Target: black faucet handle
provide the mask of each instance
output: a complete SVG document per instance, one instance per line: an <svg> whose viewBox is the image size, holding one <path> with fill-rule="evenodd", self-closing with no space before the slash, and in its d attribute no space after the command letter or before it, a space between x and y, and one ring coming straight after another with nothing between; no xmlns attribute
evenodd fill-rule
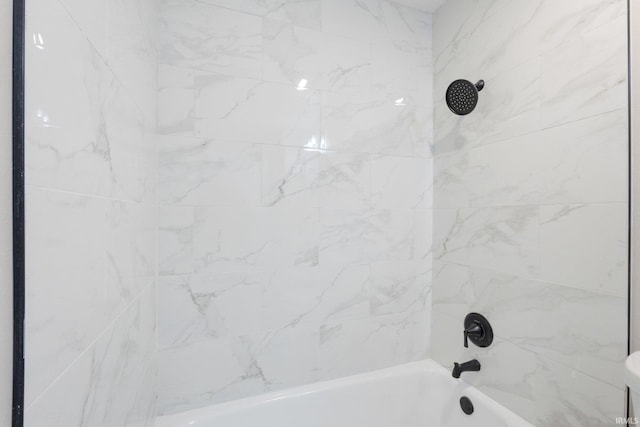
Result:
<svg viewBox="0 0 640 427"><path fill-rule="evenodd" d="M464 347L468 349L468 339L469 335L471 335L477 337L481 337L484 333L484 331L481 325L475 322L472 326L464 330Z"/></svg>
<svg viewBox="0 0 640 427"><path fill-rule="evenodd" d="M464 347L468 348L470 340L474 344L480 347L487 347L493 342L493 330L488 320L483 316L477 313L469 313L464 320Z"/></svg>

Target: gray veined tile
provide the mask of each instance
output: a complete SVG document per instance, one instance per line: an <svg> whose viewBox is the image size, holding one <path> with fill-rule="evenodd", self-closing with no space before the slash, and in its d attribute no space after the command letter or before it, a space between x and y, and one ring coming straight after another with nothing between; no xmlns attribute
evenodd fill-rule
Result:
<svg viewBox="0 0 640 427"><path fill-rule="evenodd" d="M626 330L619 326L625 324L626 308L626 298L587 291L560 285L531 280L478 268L437 262L434 271L434 281L438 284L433 291L433 309L456 319L461 323L468 312L480 312L490 320L496 336L554 361L616 387L621 387L623 361L626 356Z"/></svg>
<svg viewBox="0 0 640 427"><path fill-rule="evenodd" d="M103 59L73 22L59 2L35 2L28 23L28 33L42 35L46 48L40 49L36 44L29 44L26 53L28 64L26 77L30 82L25 93L25 122L29 129L26 136L27 176L29 184L46 186L80 193L107 196L111 193L113 175L110 143L104 124L106 111L103 98L111 94L118 85ZM37 70L48 70L44 74Z"/></svg>
<svg viewBox="0 0 640 427"><path fill-rule="evenodd" d="M562 125L495 143L466 150L457 151L437 156L435 176L435 196L437 207L451 207L564 203L622 202L627 200L627 172L625 167L627 154L627 113L624 108L588 119Z"/></svg>
<svg viewBox="0 0 640 427"><path fill-rule="evenodd" d="M158 274L165 275L185 274L194 272L195 266L194 257L194 246L195 208L191 207L159 207L158 212Z"/></svg>
<svg viewBox="0 0 640 427"><path fill-rule="evenodd" d="M254 270L268 272L278 271L278 269L318 265L318 239L319 226L317 209L269 208L216 208L196 208L193 244L193 257L196 272L207 273Z"/></svg>
<svg viewBox="0 0 640 427"><path fill-rule="evenodd" d="M540 230L540 208L535 206L509 207L466 208L456 209L438 209L434 211L434 260L480 267L527 277L536 277L540 270L540 244L539 240Z"/></svg>
<svg viewBox="0 0 640 427"><path fill-rule="evenodd" d="M371 203L372 184L371 180L372 170L371 158L368 154L333 152L323 152L319 157L318 174L313 185L313 189L317 202L315 206L322 207L339 206L342 211L363 212L369 210Z"/></svg>
<svg viewBox="0 0 640 427"><path fill-rule="evenodd" d="M368 44L322 32L297 27L277 21L265 20L263 34L263 79L298 86L304 82L303 87L322 90L345 91L369 87L371 83L371 49Z"/></svg>
<svg viewBox="0 0 640 427"><path fill-rule="evenodd" d="M627 16L623 15L607 24L596 28L576 40L572 40L542 55L542 105L541 116L543 125L548 126L568 122L627 107L627 51L626 40Z"/></svg>
<svg viewBox="0 0 640 427"><path fill-rule="evenodd" d="M362 213L331 209L320 209L320 237L319 254L320 264L325 265L352 263L363 263L380 260L408 260L414 256L414 212L410 210L374 210Z"/></svg>
<svg viewBox="0 0 640 427"><path fill-rule="evenodd" d="M341 322L329 323L321 327L320 331L319 366L323 377L329 379L383 368L395 365L399 362L403 363L424 359L429 352L428 339L430 327L430 314L426 311L415 311L417 312L386 315Z"/></svg>
<svg viewBox="0 0 640 427"><path fill-rule="evenodd" d="M112 201L108 203L106 215L106 276L107 284L106 295L109 306L113 312L119 313L141 294L139 293L155 282L157 237L156 232L156 210L154 206L118 201Z"/></svg>
<svg viewBox="0 0 640 427"><path fill-rule="evenodd" d="M28 187L26 203L28 207L26 249L30 256L26 267L27 283L26 289L28 317L25 325L28 337L25 344L27 373L26 378L26 404L30 405L78 356L87 350L107 323L105 268L106 245L105 226L107 210L107 200Z"/></svg>
<svg viewBox="0 0 640 427"><path fill-rule="evenodd" d="M370 313L369 291L370 287L370 270L367 264L345 264L339 265L321 265L314 267L291 268L282 270L270 275L264 291L264 298L261 316L261 320L265 330L280 330L299 327L318 328L325 323L367 318Z"/></svg>
<svg viewBox="0 0 640 427"><path fill-rule="evenodd" d="M407 261L387 261L375 262L371 264L371 315L376 316L430 310L429 304L431 295L431 265L429 261L420 259Z"/></svg>
<svg viewBox="0 0 640 427"><path fill-rule="evenodd" d="M433 122L431 118L432 106L423 105L411 95L400 95L385 91L363 91L357 94L350 94L327 92L322 95L322 142L324 147L331 150L363 152L422 157L431 157L433 148Z"/></svg>
<svg viewBox="0 0 640 427"><path fill-rule="evenodd" d="M627 249L628 207L626 203L611 203L609 204L575 205L559 205L545 206L541 208L540 242L541 254L540 278L545 281L567 285L581 289L602 292L623 297L627 297Z"/></svg>
<svg viewBox="0 0 640 427"><path fill-rule="evenodd" d="M318 178L320 166L320 157L325 153L317 150L270 145L263 145L263 157L261 178L262 194L262 206L269 206L301 207L310 206L317 206L317 197L314 191L314 186Z"/></svg>
<svg viewBox="0 0 640 427"><path fill-rule="evenodd" d="M250 396L316 381L318 377L317 361L318 347L318 329L302 327L229 338L213 339L191 344L187 346L164 350L159 353L159 414L165 414L179 412L188 408L199 407ZM291 358L302 362L291 365ZM211 359L219 362L210 364Z"/></svg>
<svg viewBox="0 0 640 427"><path fill-rule="evenodd" d="M264 388L260 382L250 378L244 381L241 380L245 372L236 357L227 338L202 341L171 349L161 350L158 355L158 414L161 415L179 412L197 407L207 406L216 402L215 396L228 390L234 393L232 398L240 394L257 393L263 392ZM215 359L218 363L209 363Z"/></svg>
<svg viewBox="0 0 640 427"><path fill-rule="evenodd" d="M203 2L185 2L178 0L163 0L160 7L159 38L158 58L161 64L180 66L220 73L256 78L261 78L261 21L259 17L234 11Z"/></svg>
<svg viewBox="0 0 640 427"><path fill-rule="evenodd" d="M157 111L158 133L162 135L176 135L195 136L195 116L196 82L197 77L213 75L213 73L194 69L158 64L158 100Z"/></svg>
<svg viewBox="0 0 640 427"><path fill-rule="evenodd" d="M220 6L235 10L240 11L270 19L273 19L292 24L297 26L311 29L320 30L321 24L321 0L204 0L206 3Z"/></svg>
<svg viewBox="0 0 640 427"><path fill-rule="evenodd" d="M107 59L107 52L110 45L108 38L108 21L107 17L108 5L108 0L61 0L60 2L66 9L77 27L82 31L84 35L103 58ZM30 11L40 8L45 2L39 1L37 4L29 5Z"/></svg>
<svg viewBox="0 0 640 427"><path fill-rule="evenodd" d="M276 144L312 148L325 148L318 146L320 134L320 97L318 92L310 89L301 91L292 86L256 80L217 75L196 78L195 125L195 135L199 137L267 144Z"/></svg>
<svg viewBox="0 0 640 427"><path fill-rule="evenodd" d="M163 137L163 143L159 151L159 177L158 200L162 205L205 206L259 206L261 197L260 178L261 173L262 147L254 144L195 139L184 137Z"/></svg>
<svg viewBox="0 0 640 427"><path fill-rule="evenodd" d="M388 0L366 0L362 1L350 0L322 0L322 29L327 32L368 42L385 44L391 42L399 48L408 51L417 51L430 48L431 22L431 15L426 12L403 6Z"/></svg>
<svg viewBox="0 0 640 427"><path fill-rule="evenodd" d="M213 275L187 275L160 277L158 286L159 322L158 340L161 348L173 348L187 345L191 343L226 337L250 334L262 331L264 327L261 321L265 283L264 275L248 272L233 272Z"/></svg>
<svg viewBox="0 0 640 427"><path fill-rule="evenodd" d="M108 10L108 40L107 59L109 66L130 94L136 104L141 110L149 126L155 130L156 124L157 94L156 80L158 67L155 45L156 41L158 8L155 0L141 0L137 1L119 0L109 1Z"/></svg>
<svg viewBox="0 0 640 427"><path fill-rule="evenodd" d="M154 390L156 377L155 352L155 293L151 287L142 293L140 298L102 334L91 348L74 361L68 368L35 403L27 408L25 412L26 425L48 425L54 427L65 427L71 424L87 426L112 425L145 426L149 420L155 417L155 405L156 395Z"/></svg>
<svg viewBox="0 0 640 427"><path fill-rule="evenodd" d="M394 156L374 155L371 161L371 170L372 206L379 208L398 208L431 209L433 205L433 160L428 158L414 158Z"/></svg>

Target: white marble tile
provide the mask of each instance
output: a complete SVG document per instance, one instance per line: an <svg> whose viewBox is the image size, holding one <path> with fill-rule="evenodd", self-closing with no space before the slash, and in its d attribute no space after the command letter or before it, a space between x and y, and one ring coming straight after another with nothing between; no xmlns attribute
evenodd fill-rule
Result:
<svg viewBox="0 0 640 427"><path fill-rule="evenodd" d="M182 346L186 344L218 338L251 334L264 330L261 317L266 278L261 274L241 272L211 275L186 275L161 277L159 281L158 296L158 341L160 348L168 348Z"/></svg>
<svg viewBox="0 0 640 427"><path fill-rule="evenodd" d="M319 30L321 26L321 0L203 0L207 3L216 5L239 11L245 12L267 18L280 20L297 26Z"/></svg>
<svg viewBox="0 0 640 427"><path fill-rule="evenodd" d="M266 20L263 23L263 76L265 80L289 84L299 87L305 81L303 87L322 90L345 91L355 88L368 88L371 83L371 49L368 44L322 32L301 28L280 21Z"/></svg>
<svg viewBox="0 0 640 427"><path fill-rule="evenodd" d="M111 187L110 196L122 200L149 203L155 203L157 182L155 143L153 130L146 126L144 117L122 85L118 84L111 95L103 101L105 105L104 118L105 143L107 147L109 164L111 171Z"/></svg>
<svg viewBox="0 0 640 427"><path fill-rule="evenodd" d="M612 422L623 410L623 393L619 383L621 362L625 352L624 298L621 292L625 257L621 252L627 219L612 206L624 205L626 198L626 98L623 90L626 6L624 0L569 2L510 0L460 0L445 3L434 15L435 125L435 268L433 282L434 312L432 354L446 366L475 357L482 361L483 371L463 377L535 425L548 426L604 425ZM447 84L458 78L486 81L475 111L464 118L451 114L443 100ZM497 339L489 349L462 348L462 319L471 310L490 316Z"/></svg>
<svg viewBox="0 0 640 427"><path fill-rule="evenodd" d="M108 40L108 25L107 13L109 6L110 0L60 0L77 27L82 31L84 35L103 58L107 58ZM30 4L29 9L30 13L39 8L46 3L54 3L39 0L38 3Z"/></svg>
<svg viewBox="0 0 640 427"><path fill-rule="evenodd" d="M201 273L234 271L252 269L263 271L272 271L282 268L312 266L318 264L318 232L319 226L317 209L245 208L196 208L195 223L193 230L193 259L196 271Z"/></svg>
<svg viewBox="0 0 640 427"><path fill-rule="evenodd" d="M369 266L365 264L334 265L320 265L317 270L316 281L320 293L312 310L302 318L302 321L316 325L350 320L367 318L370 313L370 302L369 298L371 283Z"/></svg>
<svg viewBox="0 0 640 427"><path fill-rule="evenodd" d="M245 368L247 377L254 377L263 382L265 391L272 391L318 381L319 332L317 327L309 327L305 325L299 325L261 334L236 338L232 340L232 345L240 361Z"/></svg>
<svg viewBox="0 0 640 427"><path fill-rule="evenodd" d="M623 202L627 199L627 172L625 167L628 149L627 112L623 109L606 114L468 150L459 151L437 156L435 175L435 199L437 207L450 207L562 203Z"/></svg>
<svg viewBox="0 0 640 427"><path fill-rule="evenodd" d="M248 395L260 393L263 389L262 383L257 379L253 378L241 379L245 373L234 353L228 339L214 339L191 344L173 349L160 351L158 355L158 415L180 412L186 410L212 404L215 396L229 388L235 389L236 393L240 393Z"/></svg>
<svg viewBox="0 0 640 427"><path fill-rule="evenodd" d="M301 266L299 267L282 268L266 274L266 282L263 293L263 306L261 310L261 322L265 331L276 331L296 326L302 322L309 323L310 313L316 309L321 300L321 291L317 277L318 266Z"/></svg>
<svg viewBox="0 0 640 427"><path fill-rule="evenodd" d="M93 347L78 358L34 404L27 408L25 416L25 425L30 426L46 425L56 427L66 427L70 425L97 427L106 425L138 427L148 427L155 414L155 379L156 375L155 354L155 302L153 288L149 288L142 294L140 299L107 330L103 333Z"/></svg>
<svg viewBox="0 0 640 427"><path fill-rule="evenodd" d="M109 142L104 124L105 120L104 94L109 92L116 82L100 56L77 27L59 3L37 0L31 6L27 32L38 39L41 34L43 42L29 43L26 52L26 77L29 81L25 95L25 121L29 130L26 134L27 178L29 183L67 190L98 195L108 195L111 190L112 173Z"/></svg>
<svg viewBox="0 0 640 427"><path fill-rule="evenodd" d="M414 251L414 222L413 211L407 210L372 210L361 214L338 210L320 209L320 234L319 257L322 265L341 265L345 263L363 263L380 260L407 260L413 257Z"/></svg>
<svg viewBox="0 0 640 427"><path fill-rule="evenodd" d="M61 6L52 2L35 8L29 20L33 32L38 27L43 35L44 44L32 45L28 50L28 72L33 73L26 91L27 136L28 176L30 184L93 195L110 196L133 201L155 200L155 168L152 153L152 141L147 133L143 115L132 99L85 37L73 24ZM40 76L37 70L48 70Z"/></svg>
<svg viewBox="0 0 640 427"><path fill-rule="evenodd" d="M259 206L261 201L261 187L260 183L262 148L258 145L242 143L194 139L185 137L161 137L159 148L159 175L158 202L163 205L204 206Z"/></svg>
<svg viewBox="0 0 640 427"><path fill-rule="evenodd" d="M26 262L26 298L27 304L25 356L26 370L26 405L30 405L36 397L82 353L86 350L106 325L105 276L105 221L107 204L105 200L27 187L26 252L29 256Z"/></svg>
<svg viewBox="0 0 640 427"><path fill-rule="evenodd" d="M324 325L320 330L320 343L319 360L321 373L325 379L334 378L369 371L422 359L426 357L428 352L430 321L429 313L425 311L377 317Z"/></svg>
<svg viewBox="0 0 640 427"><path fill-rule="evenodd" d="M434 212L431 210L414 210L414 217L413 254L413 259L421 260L430 264L431 262L434 246Z"/></svg>
<svg viewBox="0 0 640 427"><path fill-rule="evenodd" d="M323 148L319 139L320 119L320 103L319 94L313 90L299 91L295 87L255 80L216 75L209 77L196 77L195 126L195 136L226 140L233 140L257 143L269 143L311 148Z"/></svg>
<svg viewBox="0 0 640 427"><path fill-rule="evenodd" d="M433 63L431 47L431 35L426 38L428 47L415 52L399 49L390 42L386 44L376 44L371 50L371 80L374 90L383 90L391 92L397 99L413 97L418 104L431 106L433 102Z"/></svg>
<svg viewBox="0 0 640 427"><path fill-rule="evenodd" d="M156 260L156 208L151 205L142 205L134 203L112 201L108 203L106 214L106 260L107 302L112 312L119 313L138 297L141 291L155 282L156 269L157 265Z"/></svg>
<svg viewBox="0 0 640 427"><path fill-rule="evenodd" d="M195 78L199 76L207 76L213 73L188 68L176 67L162 64L158 64L158 90L157 113L158 130L159 134L193 136L195 131L195 101L196 93Z"/></svg>
<svg viewBox="0 0 640 427"><path fill-rule="evenodd" d="M544 126L567 122L626 107L628 102L627 67L627 16L623 15L610 23L597 28L575 41L569 41L555 49L545 53L542 57L541 91L542 97L541 119Z"/></svg>
<svg viewBox="0 0 640 427"><path fill-rule="evenodd" d="M623 383L623 361L626 356L626 330L619 326L625 324L626 308L626 298L590 292L564 286L530 280L482 269L438 262L434 271L434 280L447 285L436 287L433 294L433 308L439 312L459 320L459 326L468 312L480 312L489 319L496 334L502 340L507 340L521 347L617 387ZM456 337L463 338L460 332Z"/></svg>
<svg viewBox="0 0 640 427"><path fill-rule="evenodd" d="M371 205L372 182L371 178L372 172L370 155L366 154L331 152L322 152L319 158L318 174L313 187L317 207L339 207L343 211L363 212L367 211Z"/></svg>
<svg viewBox="0 0 640 427"><path fill-rule="evenodd" d="M391 156L373 156L371 163L372 206L376 208L385 208L428 209L433 208L433 160L428 158L415 158Z"/></svg>
<svg viewBox="0 0 640 427"><path fill-rule="evenodd" d="M506 0L482 1L466 0L446 4L437 11L434 18L434 47L435 73L438 79L444 77L452 81L458 78L464 78L461 73L482 69L483 76L473 76L476 80L482 78L486 79L535 57L540 54L541 33L547 29L547 23L539 19L544 0L525 1L521 0L514 1Z"/></svg>
<svg viewBox="0 0 640 427"><path fill-rule="evenodd" d="M318 150L270 145L264 145L262 155L262 171L261 175L262 195L262 206L271 206L299 208L317 206L317 197L313 187L317 181L320 167L320 158L324 153Z"/></svg>
<svg viewBox="0 0 640 427"><path fill-rule="evenodd" d="M376 316L391 314L398 314L419 311L425 312L430 310L431 277L431 266L429 260L412 260L408 261L383 261L371 263L371 315Z"/></svg>
<svg viewBox="0 0 640 427"><path fill-rule="evenodd" d="M193 273L195 264L193 247L195 215L194 208L188 207L159 207L158 212L158 273L161 275L167 275Z"/></svg>
<svg viewBox="0 0 640 427"><path fill-rule="evenodd" d="M157 55L156 51L158 4L155 0L110 0L108 6L108 50L107 58L109 66L130 94L136 104L143 113L149 126L155 128L157 99Z"/></svg>
<svg viewBox="0 0 640 427"><path fill-rule="evenodd" d="M296 328L288 328L280 331L240 337L209 340L174 349L161 351L159 355L160 372L159 414L175 413L188 408L203 406L311 382L317 381L318 329Z"/></svg>
<svg viewBox="0 0 640 427"><path fill-rule="evenodd" d="M542 207L540 211L540 245L541 253L540 278L545 281L563 284L586 290L599 291L623 297L627 297L627 250L628 208L626 203L614 203L591 205L555 205Z"/></svg>
<svg viewBox="0 0 640 427"><path fill-rule="evenodd" d="M387 0L322 0L322 27L323 31L372 43L387 43L391 41L399 48L409 51L424 49L430 46L431 32L431 15L426 12L403 6Z"/></svg>
<svg viewBox="0 0 640 427"><path fill-rule="evenodd" d="M226 9L201 1L163 0L160 5L160 19L158 27L159 38L158 57L159 63L254 78L261 78L261 21L259 17Z"/></svg>
<svg viewBox="0 0 640 427"><path fill-rule="evenodd" d="M626 14L626 6L622 0L597 1L589 0L574 4L552 2L545 0L524 1L500 0L480 2L470 0L447 3L436 12L434 20L434 48L436 76L453 76L472 69L484 70L487 78L494 75L501 70L511 68L556 47L570 39L579 39L589 32L609 23Z"/></svg>
<svg viewBox="0 0 640 427"><path fill-rule="evenodd" d="M540 224L539 220L540 208L535 206L523 206L521 207L503 207L444 209L435 209L434 214L434 260L482 267L502 272L529 277L536 276L540 270Z"/></svg>
<svg viewBox="0 0 640 427"><path fill-rule="evenodd" d="M369 317L369 289L370 285L369 266L365 264L353 264L351 265L333 265L304 268L290 269L271 275L264 292L263 324L269 329L279 330L300 325L305 327L318 328L327 322L344 321Z"/></svg>
<svg viewBox="0 0 640 427"><path fill-rule="evenodd" d="M421 105L414 96L382 91L378 92L364 91L358 94L322 93L322 126L323 130L322 145L326 149L411 156L430 157L432 152L433 132L433 123L431 117L431 106Z"/></svg>
<svg viewBox="0 0 640 427"><path fill-rule="evenodd" d="M369 154L359 153L349 153L275 146L264 146L263 175L263 204L267 206L312 207L339 206L343 209L355 212L362 212L370 208L371 202L371 163Z"/></svg>

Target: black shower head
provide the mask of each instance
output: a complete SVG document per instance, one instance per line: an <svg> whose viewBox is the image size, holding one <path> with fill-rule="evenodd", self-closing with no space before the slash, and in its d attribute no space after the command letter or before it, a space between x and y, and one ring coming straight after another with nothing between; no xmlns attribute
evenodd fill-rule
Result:
<svg viewBox="0 0 640 427"><path fill-rule="evenodd" d="M458 115L466 115L472 112L476 107L478 100L478 92L482 90L484 86L484 80L479 80L475 85L469 81L460 79L451 83L447 89L446 94L446 103L452 112Z"/></svg>

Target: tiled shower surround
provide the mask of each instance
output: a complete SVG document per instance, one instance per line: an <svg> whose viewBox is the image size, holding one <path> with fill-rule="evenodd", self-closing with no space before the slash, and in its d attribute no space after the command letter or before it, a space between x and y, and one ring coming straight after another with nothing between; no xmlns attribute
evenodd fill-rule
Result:
<svg viewBox="0 0 640 427"><path fill-rule="evenodd" d="M157 72L154 45L156 21L155 0L74 0L27 0L26 119L27 302L26 333L26 426L68 427L73 426L150 426L155 415L156 236L155 85Z"/></svg>
<svg viewBox="0 0 640 427"><path fill-rule="evenodd" d="M159 268L159 412L168 413L420 359L428 355L430 323L432 183L432 96L431 15L387 2L327 1L203 1L163 0L160 7L159 48Z"/></svg>
<svg viewBox="0 0 640 427"><path fill-rule="evenodd" d="M538 426L611 426L624 408L623 362L626 356L627 276L627 161L626 0L545 1L541 0L450 0L434 14L435 127L434 244L432 355L443 366L477 357L482 363L482 373L465 378L495 399ZM446 86L457 78L487 81L475 112L463 118L450 114L443 100ZM481 312L492 321L497 339L489 349L462 348L461 321L469 310Z"/></svg>
<svg viewBox="0 0 640 427"><path fill-rule="evenodd" d="M149 427L156 416L430 357L445 366L478 357L483 369L463 378L539 427L612 425L623 410L622 365L626 349L627 185L626 0L449 0L433 15L383 0L27 0L27 427ZM447 84L458 78L487 81L476 110L465 118L451 114L443 100ZM490 318L497 338L489 349L462 348L462 320L472 310Z"/></svg>

